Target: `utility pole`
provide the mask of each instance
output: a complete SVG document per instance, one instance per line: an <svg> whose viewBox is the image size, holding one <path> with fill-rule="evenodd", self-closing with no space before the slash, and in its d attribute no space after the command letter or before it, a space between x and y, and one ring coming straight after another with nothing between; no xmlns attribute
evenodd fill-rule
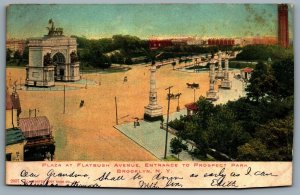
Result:
<svg viewBox="0 0 300 195"><path fill-rule="evenodd" d="M118 113L117 102L117 98L115 95L115 102L116 116L116 125L118 125Z"/></svg>
<svg viewBox="0 0 300 195"><path fill-rule="evenodd" d="M169 118L170 102L170 89L174 86L170 86L164 90L168 90L168 101L167 116L166 129L166 133L165 146L164 159L166 159L167 152L168 138L168 126Z"/></svg>
<svg viewBox="0 0 300 195"><path fill-rule="evenodd" d="M194 86L193 90L194 88L194 103L195 101L195 92L196 88Z"/></svg>
<svg viewBox="0 0 300 195"><path fill-rule="evenodd" d="M12 115L11 114L12 118L12 127L14 128L15 127L14 124L14 113L13 109L14 111L13 105L11 110L12 112L11 111Z"/></svg>
<svg viewBox="0 0 300 195"><path fill-rule="evenodd" d="M63 107L64 105L63 110L63 114L65 114L65 91L66 93L65 88L65 84L64 87L64 94Z"/></svg>
<svg viewBox="0 0 300 195"><path fill-rule="evenodd" d="M181 94L182 93L178 93L177 96L178 100L177 104L178 102L177 107L176 109L178 113L180 110L179 101Z"/></svg>
<svg viewBox="0 0 300 195"><path fill-rule="evenodd" d="M29 119L31 116L31 114L34 110L34 117L36 117L38 115L35 113L39 112L39 109L35 108L33 109L29 109Z"/></svg>
<svg viewBox="0 0 300 195"><path fill-rule="evenodd" d="M9 72L9 87L11 87L11 79L12 81L11 76L11 72Z"/></svg>

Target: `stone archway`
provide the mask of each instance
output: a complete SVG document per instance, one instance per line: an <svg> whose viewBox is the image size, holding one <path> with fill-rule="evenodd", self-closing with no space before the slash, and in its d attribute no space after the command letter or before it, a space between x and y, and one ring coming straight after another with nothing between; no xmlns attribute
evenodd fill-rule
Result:
<svg viewBox="0 0 300 195"><path fill-rule="evenodd" d="M54 56L53 54L52 60L53 58L53 63L57 65L61 65L65 64L66 60L65 56L60 52L57 52Z"/></svg>
<svg viewBox="0 0 300 195"><path fill-rule="evenodd" d="M54 69L54 75L57 81L58 80L63 80L63 78L65 75L65 67L64 67L66 62L66 58L65 57L61 52L58 52L54 55L53 55L52 59L55 71Z"/></svg>

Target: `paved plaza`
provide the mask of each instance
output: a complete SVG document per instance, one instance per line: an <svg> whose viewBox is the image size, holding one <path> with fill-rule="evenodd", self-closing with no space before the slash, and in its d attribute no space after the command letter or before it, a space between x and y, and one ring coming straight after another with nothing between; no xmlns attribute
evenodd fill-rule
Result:
<svg viewBox="0 0 300 195"><path fill-rule="evenodd" d="M229 72L229 80L232 81L232 88L230 89L225 89L219 88L219 94L218 92L219 98L218 100L213 102L215 105L218 104L224 104L228 102L229 101L234 101L240 98L240 97L244 97L246 96L245 87L245 83L242 82L242 81L235 78L234 79L234 75L236 75L240 74L240 70L234 70Z"/></svg>
<svg viewBox="0 0 300 195"><path fill-rule="evenodd" d="M134 127L133 122L119 125L117 125L114 127L141 146L152 154L157 158L163 160L164 154L165 145L166 131L160 128L160 121L150 122L145 121L141 120L140 122L140 126ZM185 151L182 151L179 156L180 160L189 161L193 160L191 156ZM180 115L185 115L187 111L184 109L179 112L177 112L170 114L170 121L180 117ZM170 133L168 135L168 145L167 156L171 156L172 154L169 146L170 140L176 136ZM189 144L189 149L193 148ZM164 120L166 121L166 116L164 116Z"/></svg>
<svg viewBox="0 0 300 195"><path fill-rule="evenodd" d="M148 151L152 154L158 159L163 160L164 155L165 141L166 134L165 130L160 128L160 121L153 122L149 122L141 120L140 122L140 126L134 127L133 122L117 125L114 127L132 140ZM235 70L230 72L230 79L232 82L232 89L228 90L229 89L219 89L219 99L212 103L217 104L223 104L231 100L235 100L246 95L245 94L243 83L239 80L234 78L234 75L239 73L239 70ZM174 120L175 118L179 119L181 115L187 115L187 109L183 109L179 112L175 112L171 114L169 121ZM187 151L182 151L179 156L180 160L185 161L189 161L196 160L189 155ZM171 150L169 146L171 139L176 136L170 133L168 135L168 145L167 156L172 156ZM189 143L188 146L189 150L193 148ZM164 122L166 122L166 116L164 116Z"/></svg>

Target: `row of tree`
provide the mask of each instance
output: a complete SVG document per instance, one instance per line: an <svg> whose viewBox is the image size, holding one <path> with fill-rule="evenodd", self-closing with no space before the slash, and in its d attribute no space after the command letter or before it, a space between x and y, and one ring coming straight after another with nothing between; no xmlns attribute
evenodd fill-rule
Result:
<svg viewBox="0 0 300 195"><path fill-rule="evenodd" d="M260 62L256 65L246 90L248 96L235 101L231 101L226 104L214 106L211 102L202 97L196 102L198 110L193 116L185 116L170 122L170 126L178 131L176 141L172 141L171 146L174 152L182 151L179 149L187 149L178 143L184 144L184 140L190 140L194 142L196 146L195 150L191 152L193 156L203 159L207 159L207 154L211 154L217 160L231 160L233 159L241 161L285 161L292 160L294 104L294 63L293 58L289 58L277 61L271 64ZM226 154L228 158L223 158Z"/></svg>
<svg viewBox="0 0 300 195"><path fill-rule="evenodd" d="M12 65L23 66L27 64L28 64L28 59L29 51L27 46L26 46L22 54L21 52L17 50L18 51L13 51L8 48L7 50L6 48L6 59L7 65Z"/></svg>
<svg viewBox="0 0 300 195"><path fill-rule="evenodd" d="M265 61L266 61L270 58L273 60L278 60L282 59L291 58L293 55L293 48L291 47L287 49L284 48L278 45L248 45L242 48L242 52L238 54L236 58L237 60L256 61L260 60Z"/></svg>
<svg viewBox="0 0 300 195"><path fill-rule="evenodd" d="M96 40L91 40L83 37L79 37L73 36L73 37L77 38L78 48L78 55L83 66L91 66L97 68L108 68L112 63L125 64L132 64L132 58L136 56L141 56L145 55L145 52L148 48L147 41L142 40L135 36L125 35L115 35L110 38L104 38Z"/></svg>
<svg viewBox="0 0 300 195"><path fill-rule="evenodd" d="M176 45L167 47L159 48L155 50L151 50L149 47L149 43L147 40L143 40L135 36L125 35L115 35L110 38L104 38L96 40L92 40L82 37L72 36L77 39L78 47L78 53L80 60L83 65L103 68L107 68L113 63L121 64L146 63L156 60L157 61L162 61L166 59L181 57L185 57L193 55L208 53L215 53L219 50L226 51L232 51L239 50L242 48L230 46L211 46L207 47L191 45Z"/></svg>

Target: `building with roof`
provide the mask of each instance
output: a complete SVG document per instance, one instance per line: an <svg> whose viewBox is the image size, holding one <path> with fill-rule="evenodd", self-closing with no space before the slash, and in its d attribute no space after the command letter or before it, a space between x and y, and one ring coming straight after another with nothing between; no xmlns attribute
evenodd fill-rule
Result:
<svg viewBox="0 0 300 195"><path fill-rule="evenodd" d="M207 40L207 44L210 46L234 46L235 44L235 40L230 38L211 38Z"/></svg>
<svg viewBox="0 0 300 195"><path fill-rule="evenodd" d="M17 105L17 101L16 99L12 100L11 95L9 93L8 88L6 91L6 129L8 129L18 127L18 109L16 105Z"/></svg>
<svg viewBox="0 0 300 195"><path fill-rule="evenodd" d="M19 51L22 56L25 49L26 45L26 40L14 39L7 39L6 44L6 48L14 52L18 51L18 53Z"/></svg>
<svg viewBox="0 0 300 195"><path fill-rule="evenodd" d="M15 91L10 94L7 87L6 94L6 157L7 161L11 161L44 160L49 155L49 160L53 160L54 153L55 149L54 140L51 129L50 122L46 116L42 116L27 118L19 118L21 111L21 105L19 96L17 92Z"/></svg>
<svg viewBox="0 0 300 195"><path fill-rule="evenodd" d="M253 68L247 67L245 68L244 68L240 70L241 76L243 79L249 80L251 77L253 70Z"/></svg>
<svg viewBox="0 0 300 195"><path fill-rule="evenodd" d="M151 39L148 41L149 47L152 51L153 50L161 48L173 46L172 40L170 39Z"/></svg>
<svg viewBox="0 0 300 195"><path fill-rule="evenodd" d="M22 132L19 128L8 128L10 129L6 129L5 137L6 141L6 146L5 150L6 154L6 161L24 161L24 146L25 146L27 142Z"/></svg>
<svg viewBox="0 0 300 195"><path fill-rule="evenodd" d="M25 153L25 160L43 160L45 159L47 154L51 154L50 155L52 161L53 159L55 148L55 142L53 137L52 134L50 123L47 117L45 116L36 116L38 117L25 118L21 118L20 121L20 128L23 134L27 141L27 142L24 149Z"/></svg>
<svg viewBox="0 0 300 195"><path fill-rule="evenodd" d="M185 106L187 110L187 116L190 116L196 113L198 110L197 104L194 102L190 103L185 105Z"/></svg>
<svg viewBox="0 0 300 195"><path fill-rule="evenodd" d="M6 148L6 160L9 161L23 161L24 159L24 147L27 142L22 132L19 128L18 119L19 119L19 115L21 112L21 105L18 96L17 92L13 92L10 96L10 94L7 88L6 93L6 128L5 132Z"/></svg>

